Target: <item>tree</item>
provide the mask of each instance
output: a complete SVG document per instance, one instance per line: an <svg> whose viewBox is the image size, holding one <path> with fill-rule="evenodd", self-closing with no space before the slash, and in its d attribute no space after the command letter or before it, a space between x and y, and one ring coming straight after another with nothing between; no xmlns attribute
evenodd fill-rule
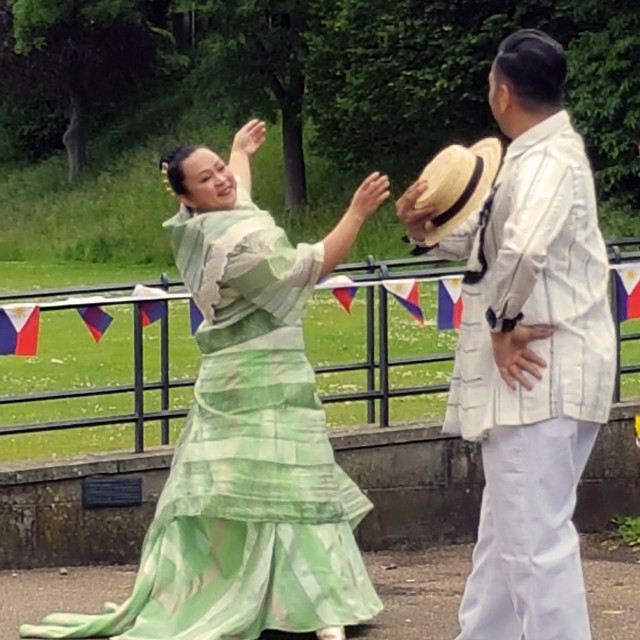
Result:
<svg viewBox="0 0 640 640"><path fill-rule="evenodd" d="M579 128L585 136L589 153L593 163L600 194L606 198L614 197L635 205L640 205L640 178L637 171L638 144L640 140L640 76L637 71L640 54L640 17L635 1L624 0L614 3L603 3L590 0L573 0L573 17L581 26L579 35L568 46L569 65L570 106Z"/></svg>
<svg viewBox="0 0 640 640"><path fill-rule="evenodd" d="M297 211L306 204L306 173L302 136L303 126L302 117L305 92L305 67L306 48L305 35L308 19L308 3L304 0L201 0L195 7L201 24L206 17L208 27L199 43L196 55L197 68L195 76L199 91L224 101L232 118L238 120L259 111L268 117L280 113L283 134L285 206L288 210ZM190 2L183 6L185 10L190 6Z"/></svg>
<svg viewBox="0 0 640 640"><path fill-rule="evenodd" d="M54 3L43 0L15 0L11 6L11 27L10 50L6 38L0 59L8 81L9 95L16 100L48 98L69 120L63 136L63 143L67 150L70 180L74 180L86 165L88 119L97 102L115 99L148 73L154 57L155 47L150 26L146 21L140 5L134 0L65 0Z"/></svg>
<svg viewBox="0 0 640 640"><path fill-rule="evenodd" d="M557 14L552 0L398 0L392 3L382 0L315 0L314 13L317 23L308 38L307 74L309 95L308 108L318 132L316 144L321 151L345 167L376 166L403 180L414 176L441 145L455 142L470 143L482 135L497 133L486 101L488 72L499 43L510 31L523 27L545 28L564 42L572 33L571 21Z"/></svg>

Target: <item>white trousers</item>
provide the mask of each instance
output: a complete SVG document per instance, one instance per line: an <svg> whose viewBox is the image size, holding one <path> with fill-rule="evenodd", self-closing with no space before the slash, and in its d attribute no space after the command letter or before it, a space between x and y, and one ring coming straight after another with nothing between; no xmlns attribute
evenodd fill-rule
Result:
<svg viewBox="0 0 640 640"><path fill-rule="evenodd" d="M494 427L481 446L486 483L483 495L477 545L474 550L472 571L467 581L459 612L460 634L456 640L520 640L523 635L528 640L592 640L579 549L579 538L572 521L576 500L576 488L596 439L599 425L577 421L563 417L525 426Z"/></svg>

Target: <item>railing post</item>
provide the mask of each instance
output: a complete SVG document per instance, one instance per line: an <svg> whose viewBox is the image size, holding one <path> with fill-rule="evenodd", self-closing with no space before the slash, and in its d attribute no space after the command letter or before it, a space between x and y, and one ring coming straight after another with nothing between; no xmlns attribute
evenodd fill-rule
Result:
<svg viewBox="0 0 640 640"><path fill-rule="evenodd" d="M141 303L137 302L133 304L133 320L134 324L133 328L134 344L134 413L136 418L134 426L135 432L135 452L140 453L144 451L144 373L143 350L143 333L141 313Z"/></svg>
<svg viewBox="0 0 640 640"><path fill-rule="evenodd" d="M621 334L619 316L619 300L615 270L610 268L610 298L616 338L616 374L613 397L614 402L619 402L621 397ZM621 260L621 254L618 246L611 246L611 254L610 264L620 264Z"/></svg>
<svg viewBox="0 0 640 640"><path fill-rule="evenodd" d="M160 353L161 397L161 410L165 413L169 408L170 378L169 377L169 324L168 301L163 302L167 308L167 314L161 319L160 334ZM169 445L169 418L163 417L161 421L161 445ZM169 279L167 274L163 272L160 278L162 290L169 291Z"/></svg>
<svg viewBox="0 0 640 640"><path fill-rule="evenodd" d="M381 395L380 404L380 417L379 421L380 427L389 427L389 402L388 353L388 294L381 282L378 286L379 305L378 309L379 313L379 378ZM388 275L388 269L386 264L382 263L380 266L380 274L381 280L385 279Z"/></svg>
<svg viewBox="0 0 640 640"><path fill-rule="evenodd" d="M376 375L375 332L375 286L366 287L366 330L367 392L372 394L375 389ZM375 399L371 397L367 399L367 424L374 424L376 420L376 412ZM375 258L370 254L366 259L368 267L367 274L372 275L375 271Z"/></svg>

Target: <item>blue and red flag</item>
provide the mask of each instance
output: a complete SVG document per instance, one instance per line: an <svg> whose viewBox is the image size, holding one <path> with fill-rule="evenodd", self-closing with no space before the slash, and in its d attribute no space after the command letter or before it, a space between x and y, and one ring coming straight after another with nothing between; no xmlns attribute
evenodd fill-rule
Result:
<svg viewBox="0 0 640 640"><path fill-rule="evenodd" d="M442 330L451 329L458 329L461 323L462 311L463 306L462 299L462 282L461 278L447 278L438 281L438 301L437 324L438 329Z"/></svg>
<svg viewBox="0 0 640 640"><path fill-rule="evenodd" d="M424 318L423 313L420 307L418 282L414 279L403 279L401 280L387 280L382 282L383 287L396 298L409 312L417 322L424 325Z"/></svg>
<svg viewBox="0 0 640 640"><path fill-rule="evenodd" d="M96 343L100 341L113 320L112 316L106 312L98 305L78 307L77 310Z"/></svg>
<svg viewBox="0 0 640 640"><path fill-rule="evenodd" d="M335 298L346 312L350 314L353 301L358 291L358 287L350 276L342 275L337 275L322 280L316 284L318 289L329 289Z"/></svg>
<svg viewBox="0 0 640 640"><path fill-rule="evenodd" d="M619 265L614 268L616 276L615 280L618 305L618 321L622 322L626 320L640 318L640 276L640 264L633 264Z"/></svg>
<svg viewBox="0 0 640 640"><path fill-rule="evenodd" d="M155 322L167 316L168 310L167 304L165 300L159 300L157 301L147 301L140 303L141 323L144 328ZM138 284L135 287L132 295L138 297L160 297L164 298L166 294L164 290L157 288L149 287Z"/></svg>
<svg viewBox="0 0 640 640"><path fill-rule="evenodd" d="M33 356L37 354L40 319L40 309L38 305L32 304L15 304L0 307L0 355Z"/></svg>
<svg viewBox="0 0 640 640"><path fill-rule="evenodd" d="M191 335L194 335L205 318L193 299L189 299L190 325Z"/></svg>

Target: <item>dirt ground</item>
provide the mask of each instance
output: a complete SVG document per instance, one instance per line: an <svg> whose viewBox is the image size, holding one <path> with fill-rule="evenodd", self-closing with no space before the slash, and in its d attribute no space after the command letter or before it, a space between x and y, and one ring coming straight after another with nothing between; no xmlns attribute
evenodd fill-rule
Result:
<svg viewBox="0 0 640 640"><path fill-rule="evenodd" d="M370 624L348 630L348 637L367 640L453 640L457 632L456 612L469 568L472 548L469 544L419 550L390 551L364 554L373 581L385 605L385 610ZM67 568L61 572L61 568L0 573L0 640L13 640L17 638L17 626L23 622L36 622L49 612L71 610L87 612L100 611L105 600L122 601L127 597L135 576L135 566L106 566ZM640 640L640 552L619 544L607 535L583 536L583 556L590 609L595 640ZM263 635L263 639L286 640L296 637L310 640L313 635L299 636L268 632Z"/></svg>

